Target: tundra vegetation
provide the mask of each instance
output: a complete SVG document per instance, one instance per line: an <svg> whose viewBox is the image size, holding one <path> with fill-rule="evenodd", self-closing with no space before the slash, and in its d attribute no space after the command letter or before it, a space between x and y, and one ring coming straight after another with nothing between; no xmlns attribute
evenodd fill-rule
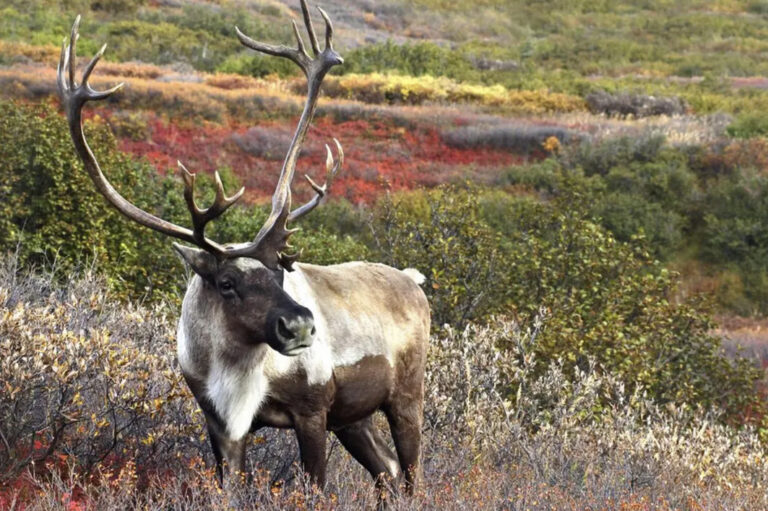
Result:
<svg viewBox="0 0 768 511"><path fill-rule="evenodd" d="M301 154L300 169L322 169L325 142L334 135L345 145L346 166L333 185L333 199L315 212L293 239L306 261L323 264L362 259L421 269L433 312L424 431L424 486L411 500L394 497L394 509L768 509L765 316L768 310L768 105L765 54L767 2L748 0L691 1L684 7L664 1L574 2L395 0L387 2L336 2L329 8L346 64L327 77L316 120ZM188 216L175 168L176 158L201 171L197 183L202 204L214 197L213 170L219 170L227 190L247 186L246 200L208 229L221 242L246 240L266 217L278 159L282 158L301 108L303 80L290 65L244 52L233 34L233 24L263 40L291 41L290 27L281 22L296 6L271 1L163 2L129 0L9 1L0 12L0 509L229 509L229 497L216 491L201 417L174 361L176 311L188 276L165 239L124 220L95 193L74 152L55 94L55 61L75 14L84 13L80 53L87 58L105 41L110 47L93 81L96 88L126 81L126 88L89 112L84 130L115 187L137 206L178 224ZM248 507L350 509L375 506L376 495L364 472L332 442L327 489L319 492L296 469L296 447L288 434L271 431L255 438L248 457L255 481L236 499ZM297 204L310 197L297 186Z"/></svg>

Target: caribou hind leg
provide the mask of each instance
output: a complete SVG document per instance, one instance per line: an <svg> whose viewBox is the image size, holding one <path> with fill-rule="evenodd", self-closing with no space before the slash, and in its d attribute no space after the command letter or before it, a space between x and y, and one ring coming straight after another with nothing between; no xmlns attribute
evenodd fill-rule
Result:
<svg viewBox="0 0 768 511"><path fill-rule="evenodd" d="M423 414L423 399L424 389L423 385L425 361L424 344L415 343L415 348L411 351L401 355L397 371L396 380L398 384L389 401L383 405L382 409L387 417L402 471L405 475L406 485L406 493L412 495L421 477L420 456Z"/></svg>
<svg viewBox="0 0 768 511"><path fill-rule="evenodd" d="M346 450L373 476L380 497L384 497L387 482L387 478L396 481L399 474L398 460L379 431L373 423L373 416L368 417L334 432Z"/></svg>
<svg viewBox="0 0 768 511"><path fill-rule="evenodd" d="M405 475L406 485L406 493L412 495L421 477L420 472L421 468L419 463L421 443L422 407L421 398L417 399L399 399L384 408L390 427L401 469Z"/></svg>

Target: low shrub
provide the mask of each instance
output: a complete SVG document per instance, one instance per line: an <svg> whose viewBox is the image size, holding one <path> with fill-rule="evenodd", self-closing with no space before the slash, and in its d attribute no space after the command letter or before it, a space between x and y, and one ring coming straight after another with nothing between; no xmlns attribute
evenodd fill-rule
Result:
<svg viewBox="0 0 768 511"><path fill-rule="evenodd" d="M60 49L53 45L41 45L37 46L19 42L0 40L0 55L2 55L3 63L7 65L16 62L23 62L28 61L52 65L58 62L60 55Z"/></svg>
<svg viewBox="0 0 768 511"><path fill-rule="evenodd" d="M652 133L645 133L640 136L625 136L594 141L585 139L583 144L574 145L571 150L563 153L561 160L566 167L570 169L582 168L587 177L596 174L603 176L608 174L610 170L618 166L649 162L656 159L661 155L665 145L665 139L662 135Z"/></svg>
<svg viewBox="0 0 768 511"><path fill-rule="evenodd" d="M137 296L146 295L158 297L169 293L179 279L181 264L173 257L168 257L166 240L123 219L95 190L73 149L66 123L52 108L44 106L25 107L7 103L0 103L2 129L0 129L0 198L3 221L0 225L0 251L9 251L21 243L20 262L26 266L56 261L63 274L88 261L98 261L113 270L111 284L127 295ZM105 123L87 123L86 128L91 144L114 186L140 207L157 212L170 209L165 194L178 183L162 179L146 165L131 160L115 152L115 143Z"/></svg>
<svg viewBox="0 0 768 511"><path fill-rule="evenodd" d="M279 59L269 56L236 54L227 56L220 64L216 65L215 70L222 73L235 73L241 75L256 77L264 77L270 75L276 75L282 77L297 76L302 71L292 62L285 59Z"/></svg>
<svg viewBox="0 0 768 511"><path fill-rule="evenodd" d="M230 119L236 119L243 122L254 122L272 118L281 118L298 115L301 110L301 98L287 95L284 91L270 87L226 90L214 84L166 82L151 79L131 78L120 92L110 97L105 104L133 110L149 110L155 112L162 112L171 117L187 122L209 121L223 123ZM5 99L27 99L39 100L55 97L55 72L52 68L33 72L0 70L0 86L3 90ZM97 75L90 80L94 88L107 88L115 85L115 77Z"/></svg>
<svg viewBox="0 0 768 511"><path fill-rule="evenodd" d="M502 307L505 290L504 263L499 246L499 237L479 217L476 199L471 192L450 187L446 187L423 195L406 195L392 199L389 195L378 205L371 223L372 243L382 261L399 268L415 267L428 277L425 286L430 302L433 324L439 327L447 323L461 329L469 321L483 316Z"/></svg>
<svg viewBox="0 0 768 511"><path fill-rule="evenodd" d="M400 45L388 39L385 43L370 44L353 49L345 54L345 64L340 70L345 74L362 74L392 72L397 72L404 75L417 76L429 75L434 76L444 76L456 79L460 79L472 74L473 68L472 63L458 52L450 48L440 46L428 41Z"/></svg>
<svg viewBox="0 0 768 511"><path fill-rule="evenodd" d="M750 410L761 409L761 401L754 386L760 375L746 360L730 361L721 356L720 340L709 333L712 323L702 302L674 303L678 279L650 256L646 241L634 236L624 244L590 219L587 206L592 200L588 194L578 195L579 183L563 183L564 176L559 183L561 194L547 204L473 188L445 187L419 195L405 195L380 205L372 222L373 248L381 260L398 267L415 266L427 276L425 291L430 299L435 327L447 324L460 326L501 312L527 322L543 307L553 312L537 343L536 354L546 363L561 359L568 374L591 359L627 383L628 387L642 386L657 402L698 403L707 406L722 406L731 420L757 420Z"/></svg>
<svg viewBox="0 0 768 511"><path fill-rule="evenodd" d="M74 278L62 287L47 276L14 272L12 258L0 266L0 332L0 345L9 344L11 356L0 361L0 375L7 384L0 392L0 426L4 432L26 431L11 451L0 451L0 506L39 510L180 508L225 510L237 505L267 509L355 509L375 507L377 497L369 477L334 439L330 443L327 487L321 492L296 471L297 447L291 433L273 429L254 437L247 456L253 481L225 493L216 485L203 429L205 425L172 360L173 312L162 307L150 309L111 302L103 293L103 284L91 276ZM533 322L520 324L499 318L460 330L449 329L431 337L427 363L423 460L425 479L414 497L390 496L389 507L396 510L465 509L493 510L516 504L532 510L616 507L669 510L690 506L704 510L760 509L768 505L764 488L768 481L768 454L753 430L728 427L718 421L717 412L681 406L660 406L647 398L640 387L629 391L622 381L592 362L575 371L537 356L537 347L553 312L537 314ZM27 462L32 451L36 469L7 471L16 462Z"/></svg>
<svg viewBox="0 0 768 511"><path fill-rule="evenodd" d="M471 126L461 127L443 132L442 137L448 145L460 148L491 148L526 154L545 151L545 143L553 136L561 144L568 144L576 135L568 130L558 126L548 126L517 124L485 127Z"/></svg>
<svg viewBox="0 0 768 511"><path fill-rule="evenodd" d="M551 160L509 168L496 179L501 184L522 185L533 189L544 197L562 196L579 191L589 197L584 201L589 215L620 241L629 242L637 235L642 234L656 256L665 259L672 258L686 241L692 228L700 223L701 195L702 184L692 168L692 158L685 152L668 147L663 136L647 135L638 137L624 137L597 141L584 138L559 150Z"/></svg>
<svg viewBox="0 0 768 511"><path fill-rule="evenodd" d="M506 106L513 112L524 112L537 114L563 112L561 113L586 111L586 106L582 98L568 94L551 92L544 90L514 90L509 93Z"/></svg>
<svg viewBox="0 0 768 511"><path fill-rule="evenodd" d="M608 116L631 117L638 118L661 115L684 115L688 109L686 102L679 97L658 97L639 94L631 94L625 93L613 94L603 91L597 91L587 95L585 99L591 113L604 114Z"/></svg>
<svg viewBox="0 0 768 511"><path fill-rule="evenodd" d="M705 215L702 230L702 256L704 260L736 271L740 278L740 286L744 295L748 299L748 308L742 308L747 304L743 304L737 311L743 315L764 314L768 311L768 263L768 232L764 220L764 215L768 214L768 181L764 173L750 169L742 169L728 175L722 176L711 185L705 201L710 205ZM719 298L726 299L728 294L723 293ZM729 300L733 306L733 296Z"/></svg>
<svg viewBox="0 0 768 511"><path fill-rule="evenodd" d="M8 487L24 472L31 468L41 474L73 464L87 472L99 466L121 465L129 460L141 466L153 464L153 458L167 458L189 450L190 443L199 450L193 403L180 374L172 366L173 352L170 342L175 333L166 319L166 311L158 307L147 309L110 301L103 281L92 274L87 274L60 287L51 275L15 274L14 259L4 257L0 269L0 351L5 354L0 361L0 374L4 387L0 395L0 428L5 448L0 453L0 486Z"/></svg>
<svg viewBox="0 0 768 511"><path fill-rule="evenodd" d="M240 149L249 154L269 160L282 160L291 142L293 134L286 129L279 130L272 127L267 127L257 126L248 129L245 133L236 133L232 134L231 139ZM302 153L306 154L306 149L302 147Z"/></svg>
<svg viewBox="0 0 768 511"><path fill-rule="evenodd" d="M110 115L107 122L113 134L119 138L125 138L136 141L141 140L147 140L151 135L149 126L146 114L141 112L119 111Z"/></svg>

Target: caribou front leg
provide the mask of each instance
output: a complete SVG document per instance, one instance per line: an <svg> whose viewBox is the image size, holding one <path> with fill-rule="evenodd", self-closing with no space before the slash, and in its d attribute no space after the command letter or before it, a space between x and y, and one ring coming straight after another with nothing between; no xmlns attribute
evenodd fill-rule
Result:
<svg viewBox="0 0 768 511"><path fill-rule="evenodd" d="M232 440L226 433L225 429L214 416L204 411L206 419L208 431L210 440L216 463L216 474L218 482L222 488L229 490L236 488L245 476L246 469L245 464L245 456L246 436L238 440Z"/></svg>
<svg viewBox="0 0 768 511"><path fill-rule="evenodd" d="M326 467L327 463L326 452L326 414L324 412L315 415L294 417L294 426L299 446L300 455L304 471L310 476L312 483L316 484L321 490L324 487L326 479Z"/></svg>

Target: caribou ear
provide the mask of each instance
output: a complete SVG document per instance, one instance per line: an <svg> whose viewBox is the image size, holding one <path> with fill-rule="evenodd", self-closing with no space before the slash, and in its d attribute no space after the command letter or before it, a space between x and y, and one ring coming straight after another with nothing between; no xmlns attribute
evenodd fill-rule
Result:
<svg viewBox="0 0 768 511"><path fill-rule="evenodd" d="M184 260L192 269L196 273L206 280L211 280L215 274L217 267L217 261L214 255L205 250L192 247L185 246L177 243L173 243L173 247L181 256Z"/></svg>

